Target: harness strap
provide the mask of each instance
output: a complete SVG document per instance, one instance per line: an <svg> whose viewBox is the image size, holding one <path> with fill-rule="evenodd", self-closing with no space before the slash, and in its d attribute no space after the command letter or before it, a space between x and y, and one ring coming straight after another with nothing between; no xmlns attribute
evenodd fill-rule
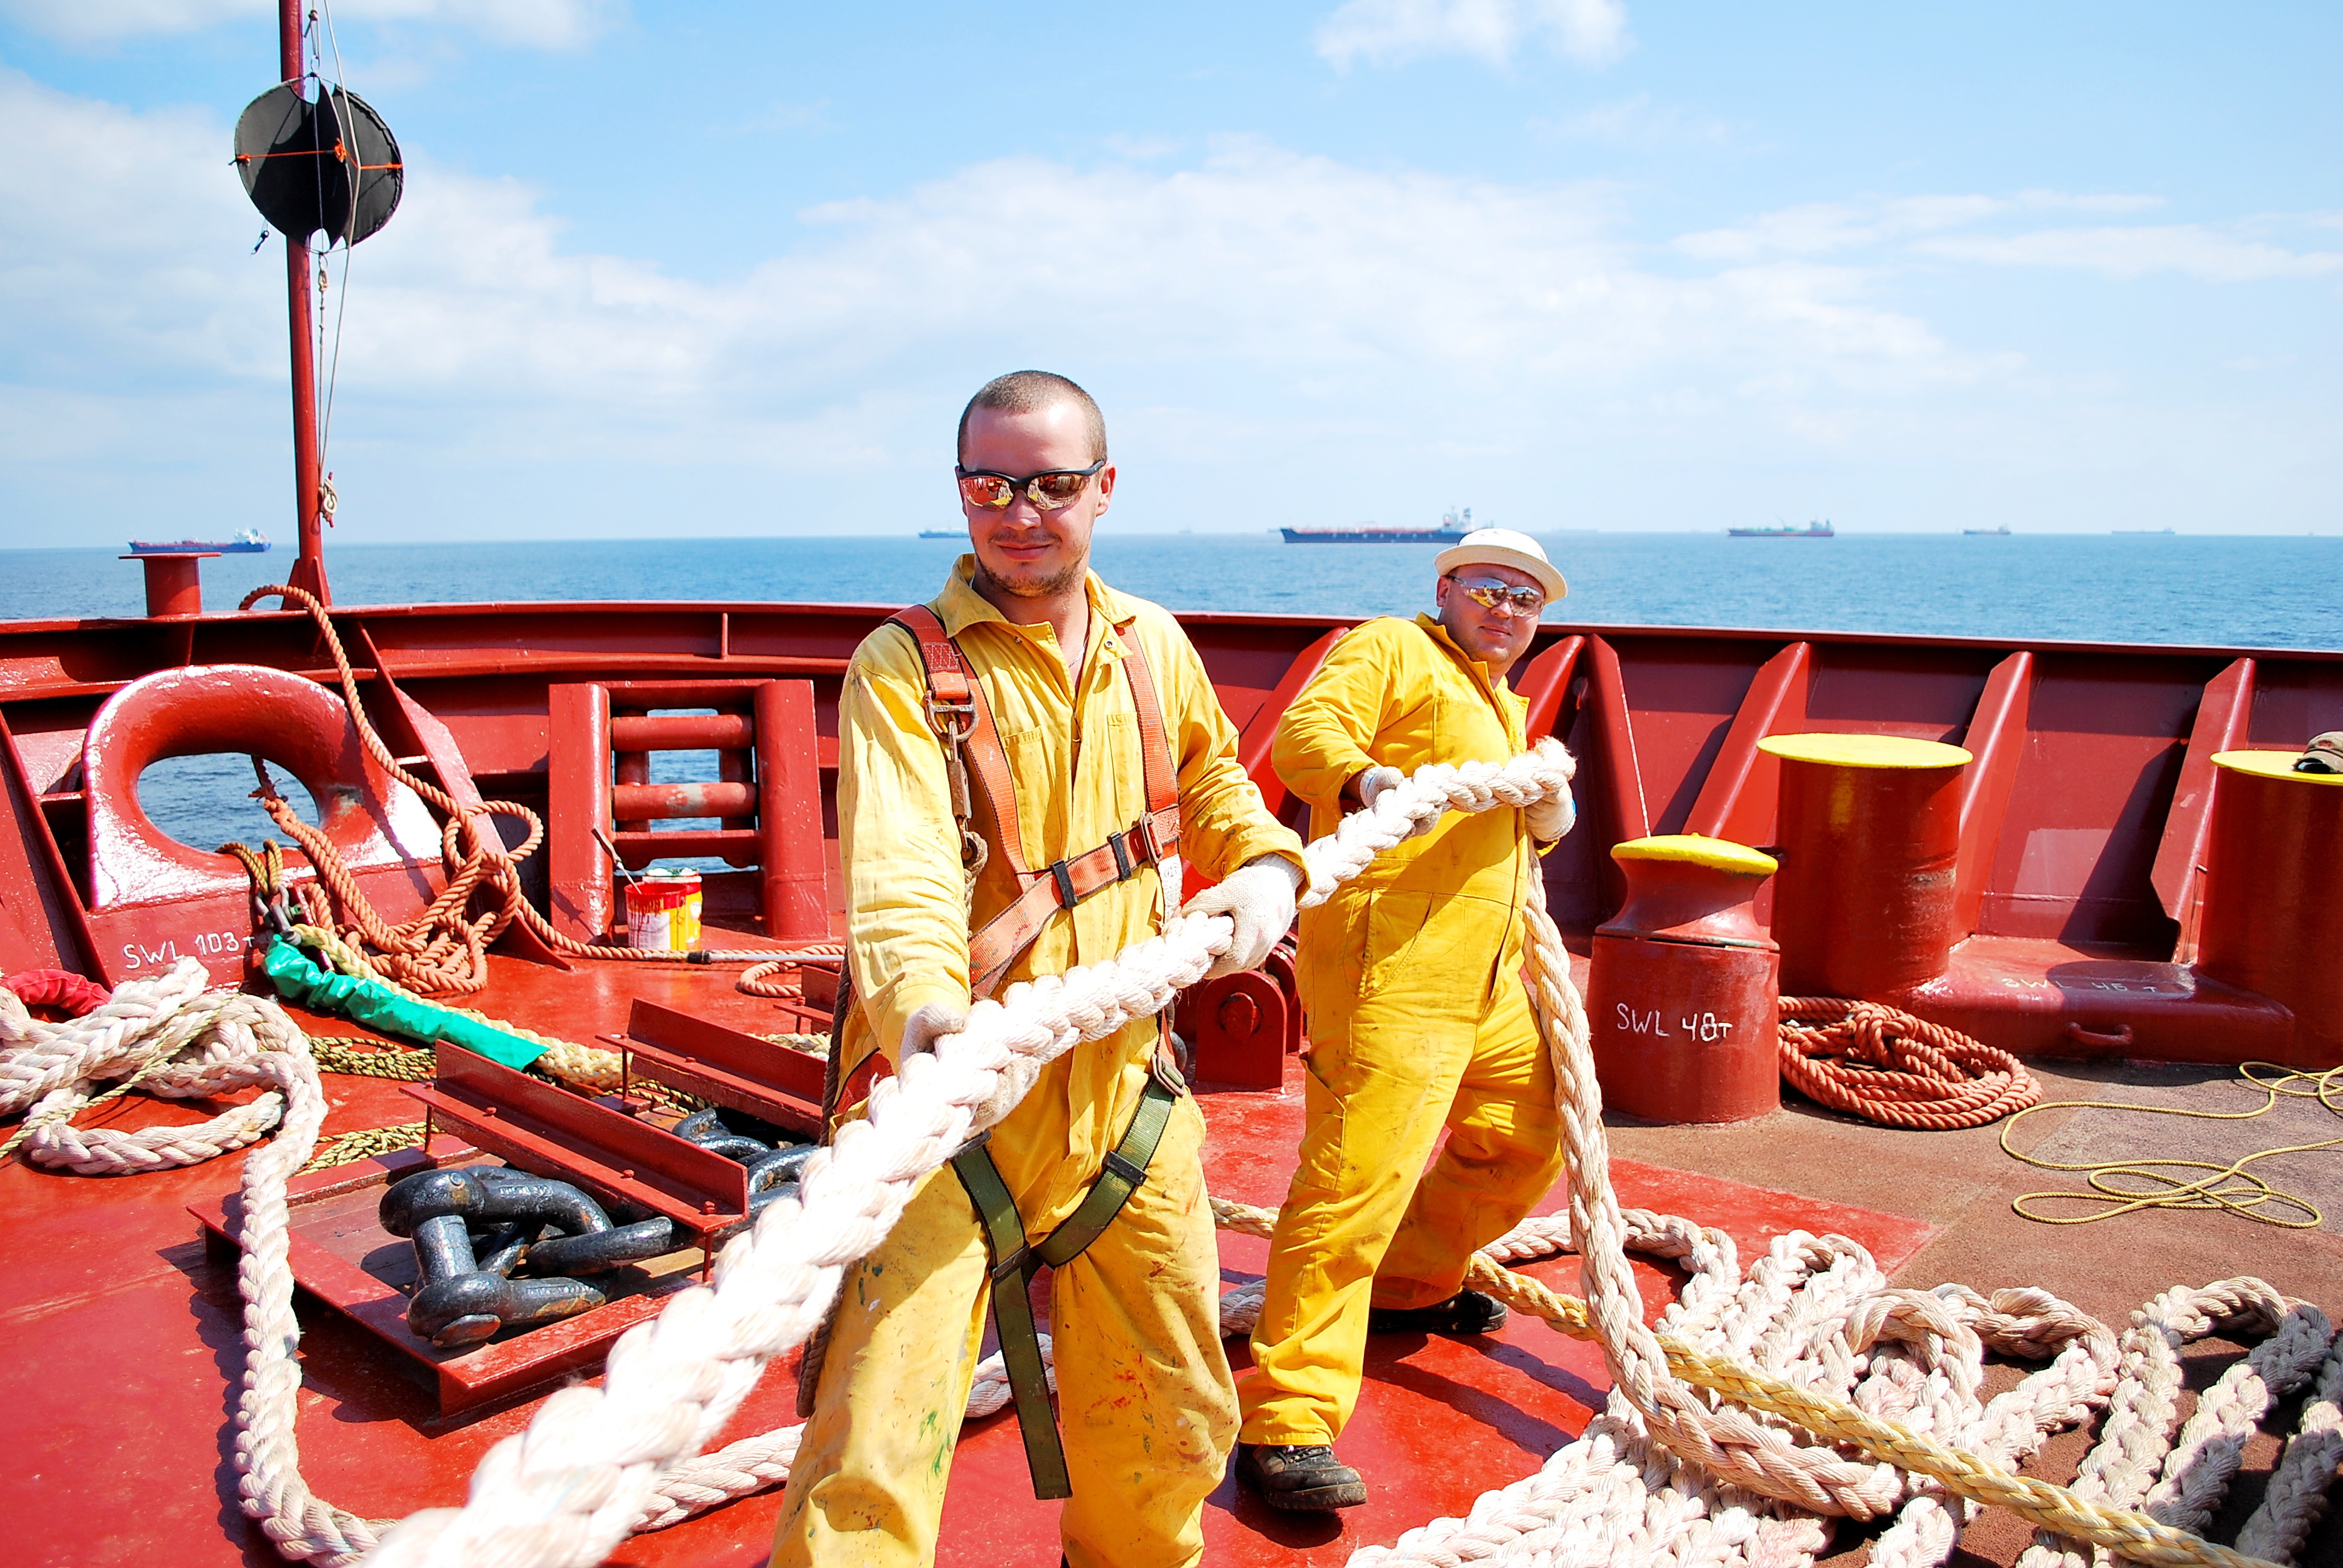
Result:
<svg viewBox="0 0 2343 1568"><path fill-rule="evenodd" d="M972 994L981 1000L996 990L1011 964L1034 941L1051 916L1178 853L1181 825L1177 778L1152 670L1136 638L1123 638L1122 673L1130 688L1139 728L1146 810L1131 827L1109 835L1104 844L1036 869L1028 863L1021 841L1013 779L980 683L972 678L960 651L931 608L909 607L892 617L918 643L925 673L930 721L944 744L955 811L965 840L990 843L1019 884L1019 895L970 937L969 960ZM980 837L970 829L969 818L980 802L990 833Z"/></svg>
<svg viewBox="0 0 2343 1568"><path fill-rule="evenodd" d="M989 1134L979 1134L950 1161L970 1198L986 1238L991 1308L1037 1499L1071 1497L1071 1483L1052 1408L1029 1292L1030 1283L1041 1266L1060 1267L1074 1260L1101 1235L1143 1181L1179 1095L1162 1072L1151 1073L1129 1126L1075 1211L1037 1244L1028 1244L1023 1221L988 1150Z"/></svg>

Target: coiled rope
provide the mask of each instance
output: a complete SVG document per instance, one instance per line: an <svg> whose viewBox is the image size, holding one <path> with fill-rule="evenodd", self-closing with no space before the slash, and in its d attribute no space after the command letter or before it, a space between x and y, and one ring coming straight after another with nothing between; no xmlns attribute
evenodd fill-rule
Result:
<svg viewBox="0 0 2343 1568"><path fill-rule="evenodd" d="M423 1511L377 1541L376 1525L318 1501L301 1480L292 1427L299 1382L285 1243L285 1179L313 1145L323 1104L307 1053L264 1052L287 1060L286 1136L247 1159L244 1176L247 1366L236 1442L241 1503L290 1557L342 1563L367 1551L377 1564L494 1563L521 1568L598 1563L638 1524L675 1506L670 1488L722 1468L744 1445L695 1460L776 1355L806 1339L835 1293L843 1270L887 1233L919 1181L1010 1106L1049 1059L1165 1007L1232 940L1224 917L1186 917L1106 964L1021 984L972 1010L968 1027L873 1089L867 1114L806 1165L800 1199L778 1201L719 1258L713 1289L686 1290L613 1346L602 1387L573 1386L544 1402L526 1432L498 1443L480 1462L465 1508ZM1664 1342L1645 1326L1624 1251L1630 1230L1608 1182L1608 1157L1584 1014L1537 879L1533 879L1530 988L1556 1071L1570 1168L1569 1233L1578 1239L1590 1300L1578 1303L1523 1282L1514 1299L1551 1322L1590 1324L1614 1375L1614 1402L1679 1462L1706 1473L1728 1497L1736 1487L1815 1513L1875 1518L1905 1502L1916 1473L1966 1498L2007 1505L2047 1530L2152 1563L2240 1564L2252 1561L2158 1520L2012 1473L1990 1451L1968 1453L1741 1360L1750 1345ZM1310 904L1440 811L1524 806L1566 787L1574 765L1552 742L1507 764L1426 769L1307 849ZM1694 1392L1678 1375L1892 1462L1860 1463ZM1958 1342L1960 1323L1945 1318L1924 1332ZM796 1434L752 1439L770 1454Z"/></svg>
<svg viewBox="0 0 2343 1568"><path fill-rule="evenodd" d="M1778 1053L1783 1078L1796 1091L1819 1103L1881 1123L1910 1130L1944 1131L1982 1126L2038 1104L2041 1084L2015 1057L1956 1030L1880 1003L1840 998L1784 996L1779 1000Z"/></svg>
<svg viewBox="0 0 2343 1568"><path fill-rule="evenodd" d="M255 759L261 787L255 793L277 826L302 847L325 890L306 883L297 890L311 923L375 948L379 972L416 993L475 994L487 984L486 949L516 922L553 950L570 957L605 961L686 962L680 952L585 943L558 930L526 899L518 868L544 841L544 820L526 805L500 799L467 806L402 766L372 726L361 700L356 672L328 612L314 596L298 588L281 583L256 588L239 602L241 611L271 596L307 612L336 665L346 704L367 753L391 776L442 813L446 888L416 920L393 925L374 910L326 834L304 822L278 794L264 766ZM767 965L778 956L769 950L696 951L689 962ZM519 848L508 850L495 833L482 831L483 819L500 816L526 823L527 834ZM809 956L837 956L834 943L808 950ZM472 913L474 895L484 895L484 907Z"/></svg>
<svg viewBox="0 0 2343 1568"><path fill-rule="evenodd" d="M2224 1163L2176 1158L2062 1162L2015 1149L2010 1140L2020 1120L2036 1111L2098 1110L2221 1121L2248 1121L2270 1113L2283 1098L2315 1101L2329 1112L2343 1117L2343 1066L2314 1073L2252 1060L2237 1068L2240 1080L2267 1096L2261 1107L2233 1112L2107 1101L2064 1101L2034 1105L2012 1119L2000 1134L2001 1148L2012 1157L2038 1169L2085 1174L2088 1190L2049 1190L2022 1194L2011 1201L2014 1211L2038 1222L2066 1225L2089 1223L2149 1210L2219 1210L2264 1224L2292 1230L2316 1229L2324 1223L2323 1211L2307 1197L2280 1190L2249 1167L2266 1159L2343 1147L2343 1137L2259 1150ZM2044 1211L2046 1204L2082 1205L2080 1211L2061 1213Z"/></svg>

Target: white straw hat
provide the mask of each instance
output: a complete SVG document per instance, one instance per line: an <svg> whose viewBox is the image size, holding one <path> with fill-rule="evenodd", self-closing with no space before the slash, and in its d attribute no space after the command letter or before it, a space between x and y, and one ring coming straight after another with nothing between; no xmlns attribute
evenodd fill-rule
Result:
<svg viewBox="0 0 2343 1568"><path fill-rule="evenodd" d="M1485 528L1468 533L1462 541L1440 552L1434 562L1436 571L1443 577L1457 568L1472 564L1492 564L1511 568L1531 575L1542 585L1550 602L1565 597L1568 590L1564 575L1551 563L1538 542L1525 534L1504 528Z"/></svg>

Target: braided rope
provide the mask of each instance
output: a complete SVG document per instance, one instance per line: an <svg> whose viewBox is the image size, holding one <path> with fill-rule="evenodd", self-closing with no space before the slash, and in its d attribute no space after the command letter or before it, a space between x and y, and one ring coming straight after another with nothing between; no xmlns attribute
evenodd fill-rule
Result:
<svg viewBox="0 0 2343 1568"><path fill-rule="evenodd" d="M1084 1039L1101 1039L1169 1005L1180 989L1195 982L1233 938L1228 920L1186 916L1105 964L1020 984L972 1008L968 1025L873 1089L866 1119L850 1125L804 1168L799 1198L779 1201L719 1258L714 1289L679 1292L656 1320L635 1327L613 1347L601 1388L569 1388L545 1402L526 1432L498 1444L478 1466L466 1507L416 1514L386 1537L373 1560L381 1563L591 1563L606 1556L646 1508L661 1472L699 1450L729 1418L772 1357L802 1342L821 1319L845 1270L891 1229L916 1184L1015 1101L1001 1088L1023 1089L1047 1062ZM1428 768L1305 851L1311 884L1302 901L1313 904L1406 835L1416 819L1446 811L1521 807L1566 787L1574 766L1557 743L1504 763Z"/></svg>
<svg viewBox="0 0 2343 1568"><path fill-rule="evenodd" d="M2016 1058L1960 1032L1882 1004L1846 999L1782 997L1779 1001L1778 1051L1782 1076L1799 1092L1821 1104L1891 1126L1915 1130L1951 1130L1986 1125L2040 1102L2041 1085Z"/></svg>
<svg viewBox="0 0 2343 1568"><path fill-rule="evenodd" d="M271 596L308 614L334 660L347 708L364 748L377 766L444 815L442 849L448 884L416 920L395 926L384 920L357 886L328 837L307 824L280 799L256 758L262 803L277 825L301 845L326 892L306 883L297 892L313 925L333 926L332 908L341 910L345 927L378 950L386 974L421 992L473 995L487 984L486 948L516 922L566 956L608 961L685 962L683 953L586 943L559 930L527 900L518 868L545 839L543 819L517 801L488 800L468 807L400 764L366 715L353 664L325 606L307 590L282 583L255 588L239 602L241 611ZM498 835L481 831L482 819L501 816L527 824L522 845L508 850ZM709 951L692 955L699 962L761 963L771 960L769 950ZM476 893L491 900L477 915L468 912Z"/></svg>
<svg viewBox="0 0 2343 1568"><path fill-rule="evenodd" d="M1929 1477L1960 1497L2009 1506L2046 1527L2147 1563L2240 1564L2252 1561L2159 1522L2011 1473L2005 1463L2025 1434L2087 1404L2099 1382L2078 1315L2015 1292L1991 1301L1887 1290L1865 1253L1843 1240L1781 1237L1736 1295L1729 1292L1729 1245L1684 1225L1674 1242L1702 1261L1663 1342L1645 1326L1624 1250L1642 1231L1612 1193L1585 1024L1564 953L1534 879L1530 977L1564 1107L1572 1185L1567 1226L1500 1239L1518 1250L1563 1233L1578 1238L1591 1301L1576 1302L1480 1257L1471 1277L1564 1331L1592 1332L1614 1371L1614 1406L1568 1451L1612 1465L1603 1517L1634 1533L1653 1522L1615 1482L1638 1430L1661 1442L1638 1462L1677 1480L1659 1507L1670 1549L1809 1556L1824 1540L1815 1521L1778 1508L1875 1517L1914 1498L1915 1477ZM284 1095L286 1135L246 1161L244 1288L248 1362L236 1448L242 1504L289 1556L342 1563L368 1550L378 1563L589 1563L632 1528L785 1465L790 1434L771 1433L696 1462L689 1458L728 1420L770 1356L802 1340L827 1306L844 1267L886 1233L918 1181L1008 1105L996 1091L1064 1050L1167 1005L1232 940L1224 919L1190 917L1108 964L1020 985L872 1092L870 1116L807 1165L801 1199L779 1202L719 1259L714 1289L686 1291L613 1347L603 1389L572 1387L545 1402L528 1429L483 1459L466 1509L419 1513L378 1540L377 1525L326 1505L301 1483L292 1428L299 1382L286 1244L285 1177L315 1145L324 1100L299 1032L272 1002L240 996L257 1050L246 1072ZM1568 781L1569 759L1556 747L1503 766L1426 770L1309 849L1309 904L1437 810L1517 806ZM2069 1338L2040 1394L1987 1408L1989 1451L1967 1453L1840 1398L1858 1348L1875 1363L1889 1342L1916 1352L1871 1403L1970 1441L1987 1422L1946 1423L1976 1392L1970 1352L1993 1322L2014 1346ZM119 990L71 1053L32 1047L0 1059L0 1092L15 1092L124 1047L134 1028ZM2207 1452L2294 1367L2305 1377L2327 1349L2323 1319L2257 1362L2189 1449ZM1923 1496L1895 1553L1916 1563L1950 1543L1950 1515ZM1755 1411L1893 1462L1864 1464L1796 1441ZM186 1039L165 1010L140 997L154 1035ZM1742 1309L1795 1292L1800 1304L1785 1319ZM1713 1404L1680 1377L1749 1407ZM1704 1499L1731 1500L1713 1519Z"/></svg>

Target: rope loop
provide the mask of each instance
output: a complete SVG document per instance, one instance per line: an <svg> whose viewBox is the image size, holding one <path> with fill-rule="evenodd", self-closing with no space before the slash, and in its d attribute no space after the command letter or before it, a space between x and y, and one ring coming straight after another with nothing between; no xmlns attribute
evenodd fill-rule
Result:
<svg viewBox="0 0 2343 1568"><path fill-rule="evenodd" d="M1904 1129L1940 1131L1984 1126L2040 1102L2040 1084L2016 1058L1957 1031L1880 1003L1840 998L1782 997L1779 1002L1779 1058L1782 1075L1798 1092L1826 1106Z"/></svg>

